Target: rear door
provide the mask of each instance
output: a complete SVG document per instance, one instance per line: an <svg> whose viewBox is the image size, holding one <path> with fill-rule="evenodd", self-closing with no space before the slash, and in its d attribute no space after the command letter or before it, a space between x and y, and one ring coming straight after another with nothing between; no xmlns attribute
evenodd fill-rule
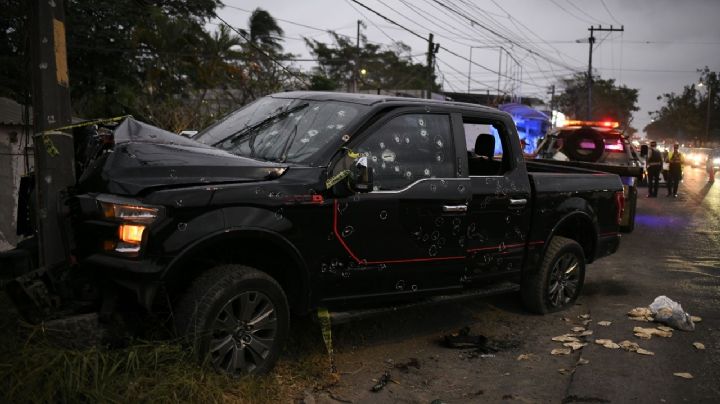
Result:
<svg viewBox="0 0 720 404"><path fill-rule="evenodd" d="M513 123L510 119L502 116L487 116L464 114L462 118L466 141L467 155L469 160L477 158L473 153L478 136L482 134L491 135L495 141L494 155L490 164L479 165L469 161L469 176L471 183L471 199L468 212L467 243L468 265L466 276L470 281L517 273L521 270L527 243L540 244L542 240L528 240L531 215L531 190L529 180Z"/></svg>

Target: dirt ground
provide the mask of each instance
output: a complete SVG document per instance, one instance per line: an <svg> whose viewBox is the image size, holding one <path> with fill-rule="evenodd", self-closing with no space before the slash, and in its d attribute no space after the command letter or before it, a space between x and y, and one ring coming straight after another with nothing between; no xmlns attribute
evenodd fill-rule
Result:
<svg viewBox="0 0 720 404"><path fill-rule="evenodd" d="M382 403L446 403L483 402L604 403L615 402L720 403L720 189L720 185L707 186L704 171L688 168L679 198L666 198L663 191L658 199L644 199L645 189L641 187L636 230L623 238L620 251L589 266L583 294L575 306L564 312L543 316L531 315L523 309L518 294L507 295L389 313L370 319L333 327L337 367L341 377L335 386L318 391L306 391L301 401L309 403L365 402ZM634 307L647 306L659 295L665 295L680 303L688 313L703 318L692 332L674 331L669 339L656 336L647 341L633 335L633 328L660 325L630 320L626 313ZM441 344L443 336L457 331L468 326L472 335L484 335L499 352L475 353L466 349L450 349ZM594 333L580 339L589 345L567 355L551 356L550 351L563 345L550 339L568 333L579 325ZM628 340L655 354L648 356L594 344L595 339ZM392 380L377 393L370 390L387 370ZM673 373L691 373L692 379L681 378ZM700 341L706 348L700 351L692 345ZM610 326L598 325L599 321L610 321Z"/></svg>

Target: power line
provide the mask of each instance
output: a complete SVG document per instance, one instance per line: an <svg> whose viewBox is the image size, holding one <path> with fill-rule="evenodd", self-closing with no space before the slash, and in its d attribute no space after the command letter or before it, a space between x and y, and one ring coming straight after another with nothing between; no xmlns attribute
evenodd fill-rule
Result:
<svg viewBox="0 0 720 404"><path fill-rule="evenodd" d="M604 0L601 0L601 3L604 8L615 23L620 24L622 25L623 24L619 22L611 12L607 6Z"/></svg>

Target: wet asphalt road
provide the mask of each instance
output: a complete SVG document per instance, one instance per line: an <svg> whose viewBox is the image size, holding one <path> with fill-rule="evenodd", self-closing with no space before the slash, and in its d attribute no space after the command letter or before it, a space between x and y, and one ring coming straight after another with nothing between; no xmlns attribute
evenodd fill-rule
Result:
<svg viewBox="0 0 720 404"><path fill-rule="evenodd" d="M461 302L388 314L334 328L337 367L341 375L340 382L327 390L306 393L304 402L412 402L429 403L436 399L446 403L469 402L626 403L720 403L720 183L708 186L704 170L688 168L678 198L666 198L663 188L658 199L645 199L646 188L641 188L635 232L623 238L619 253L588 266L584 292L575 306L564 312L543 316L530 315L522 307L517 294ZM693 332L674 331L672 337L643 340L633 336L632 327L653 325L628 319L626 313L634 307L647 306L659 295L665 295L680 303L687 312L702 318ZM467 351L444 348L439 342L442 336L468 325L472 333L487 336L501 351L475 358ZM550 350L563 347L550 338L570 332L571 327L583 325L580 315L589 315L592 321L586 327L594 333L586 338L587 346L568 355L552 356ZM656 354L650 357L593 344L596 338L633 341ZM375 381L387 369L394 380L379 392L369 392ZM685 379L674 376L676 372L688 372L695 378ZM706 350L694 349L692 342L704 343ZM597 321L611 321L610 327L598 326ZM417 362L405 367L401 365L415 358ZM517 360L522 353L527 359ZM577 365L580 359L588 364Z"/></svg>

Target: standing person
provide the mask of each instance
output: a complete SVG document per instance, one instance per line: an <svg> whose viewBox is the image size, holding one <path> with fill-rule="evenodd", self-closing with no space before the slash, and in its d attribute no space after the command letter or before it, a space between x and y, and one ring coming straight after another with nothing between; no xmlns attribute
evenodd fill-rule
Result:
<svg viewBox="0 0 720 404"><path fill-rule="evenodd" d="M646 162L648 177L648 193L647 197L657 197L659 185L660 172L662 171L663 157L661 153L657 148L657 142L651 140Z"/></svg>
<svg viewBox="0 0 720 404"><path fill-rule="evenodd" d="M708 182L712 184L715 179L715 165L714 160L720 156L718 149L714 149L709 152L706 161L706 168L708 175Z"/></svg>
<svg viewBox="0 0 720 404"><path fill-rule="evenodd" d="M684 162L684 158L683 154L679 150L679 144L673 144L673 151L668 154L669 170L669 180L667 184L668 192L667 196L670 197L670 196L677 197L677 194L679 183L682 178L682 166Z"/></svg>

